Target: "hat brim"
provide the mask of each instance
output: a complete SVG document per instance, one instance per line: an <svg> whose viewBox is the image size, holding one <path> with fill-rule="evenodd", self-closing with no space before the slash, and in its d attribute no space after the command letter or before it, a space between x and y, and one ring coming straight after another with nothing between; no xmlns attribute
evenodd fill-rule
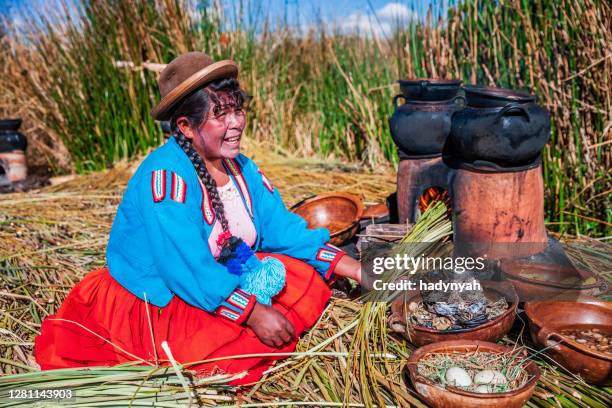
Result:
<svg viewBox="0 0 612 408"><path fill-rule="evenodd" d="M238 66L233 60L222 60L212 64L195 73L177 86L160 100L161 101L151 110L151 116L158 121L162 121L169 120L172 108L184 97L193 91L201 87L210 82L218 79L231 77L236 78L238 74Z"/></svg>

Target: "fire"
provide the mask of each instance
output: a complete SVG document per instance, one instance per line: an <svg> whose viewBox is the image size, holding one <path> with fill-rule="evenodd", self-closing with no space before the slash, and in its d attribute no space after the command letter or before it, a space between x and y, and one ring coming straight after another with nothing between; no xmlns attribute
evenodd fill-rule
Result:
<svg viewBox="0 0 612 408"><path fill-rule="evenodd" d="M430 187L420 196L419 201L419 209L422 214L428 207L431 203L438 201L442 201L446 206L448 210L448 213L450 213L450 207L451 209L450 201L450 197L447 190L440 187L435 187Z"/></svg>

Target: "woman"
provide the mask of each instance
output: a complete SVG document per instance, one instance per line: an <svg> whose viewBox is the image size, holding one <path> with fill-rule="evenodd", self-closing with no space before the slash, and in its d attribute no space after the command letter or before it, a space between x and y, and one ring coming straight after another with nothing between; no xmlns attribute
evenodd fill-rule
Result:
<svg viewBox="0 0 612 408"><path fill-rule="evenodd" d="M167 364L170 358L160 344L165 341L177 362L186 363L237 355L294 351L299 335L317 322L330 296L329 282L337 275L360 280L360 264L328 243L329 233L326 229L308 230L304 220L286 209L277 190L252 161L240 154L240 142L245 125L244 94L236 79L238 72L236 64L230 60L215 62L204 53L192 52L176 58L162 72L158 80L162 100L151 112L156 120L170 120L175 134L165 144L148 155L129 182L112 227L107 250L107 268L91 272L71 291L57 313L44 320L40 336L35 339L35 356L42 369L116 364L135 360L145 364ZM238 385L257 381L276 358L253 357L217 360L188 367L203 375L218 373L247 374L233 381Z"/></svg>

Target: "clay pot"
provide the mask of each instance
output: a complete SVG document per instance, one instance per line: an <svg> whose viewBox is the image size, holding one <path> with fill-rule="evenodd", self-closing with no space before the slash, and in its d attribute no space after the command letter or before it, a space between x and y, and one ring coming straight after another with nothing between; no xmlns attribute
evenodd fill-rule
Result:
<svg viewBox="0 0 612 408"><path fill-rule="evenodd" d="M571 300L576 300L579 296L590 295L595 295L599 293L601 287L606 285L600 277L589 271L568 266L553 264L534 263L528 260L514 259L503 259L500 263L500 268L505 279L512 283L521 301L531 301L548 300L561 297ZM562 283L574 278L583 281L590 278L595 281L590 284L577 285L576 283ZM526 273L537 276L537 280L525 275Z"/></svg>
<svg viewBox="0 0 612 408"><path fill-rule="evenodd" d="M21 119L4 119L0 121L0 153L9 152L16 150L25 151L27 147L27 140L25 136L17 131L22 123Z"/></svg>
<svg viewBox="0 0 612 408"><path fill-rule="evenodd" d="M467 85L463 87L468 106L480 108L488 108L503 107L510 103L524 104L529 103L535 103L535 96L531 94L524 92L502 88L478 86Z"/></svg>
<svg viewBox="0 0 612 408"><path fill-rule="evenodd" d="M536 104L534 96L520 92L498 88L487 88L465 87L467 107L453 114L451 134L450 139L454 150L463 161L486 161L506 165L513 165L530 162L537 158L550 137L550 115L545 109Z"/></svg>
<svg viewBox="0 0 612 408"><path fill-rule="evenodd" d="M362 217L361 215L361 220L381 219L389 216L389 209L385 203L381 203L367 207L363 212Z"/></svg>
<svg viewBox="0 0 612 408"><path fill-rule="evenodd" d="M468 392L457 389L445 389L419 374L417 368L418 361L429 353L451 353L455 352L466 353L477 351L486 352L502 352L513 353L514 351L511 347L503 346L493 343L481 341L455 340L430 344L417 349L410 357L407 365L411 381L417 393L431 406L435 408L461 408L465 407L488 408L521 408L529 400L534 391L537 382L540 376L540 372L536 365L531 361L524 365L531 378L527 383L518 389L509 392L484 394Z"/></svg>
<svg viewBox="0 0 612 408"><path fill-rule="evenodd" d="M27 163L25 153L27 146L27 140L25 136L17 131L22 123L21 119L4 119L0 121L0 165L4 174L0 174L0 185L6 185L27 179Z"/></svg>
<svg viewBox="0 0 612 408"><path fill-rule="evenodd" d="M507 300L510 307L500 316L495 319L473 328L459 330L445 331L432 329L421 326L416 326L406 322L406 314L405 307L412 302L417 302L421 301L421 296L418 292L407 294L406 299L401 297L394 301L391 307L392 311L392 316L397 316L406 330L401 334L408 339L411 343L417 346L422 346L433 343L452 340L474 340L495 342L500 339L511 330L517 313L518 298L514 290L511 285L500 282L483 282L482 284L485 295L491 298L498 298L503 295Z"/></svg>
<svg viewBox="0 0 612 408"><path fill-rule="evenodd" d="M468 161L474 161L479 160L508 165L524 163L535 160L550 138L550 118L547 111L535 104L520 105L516 104L510 104L500 108L467 108L455 113L452 120L451 139L455 150L462 159Z"/></svg>
<svg viewBox="0 0 612 408"><path fill-rule="evenodd" d="M330 233L330 242L335 245L340 245L353 237L356 233L359 227L359 222L363 213L363 202L361 198L353 194L341 192L333 192L315 196L302 201L292 207L291 211L303 217L307 222L308 228L312 229L324 227L328 229Z"/></svg>
<svg viewBox="0 0 612 408"><path fill-rule="evenodd" d="M394 99L395 110L389 121L391 135L400 152L400 158L425 157L432 157L441 155L445 144L451 130L451 120L453 113L463 108L464 97L456 96L451 99L442 101L417 101L407 99L403 105L397 106L397 99L406 97L398 94Z"/></svg>
<svg viewBox="0 0 612 408"><path fill-rule="evenodd" d="M596 327L609 335L612 335L612 303L603 301L590 300L582 302L548 301L525 303L525 310L530 322L530 330L532 338L539 346L548 348L545 352L558 364L581 376L586 382L607 386L612 385L612 355L594 350L574 341L559 333L564 329L590 329Z"/></svg>
<svg viewBox="0 0 612 408"><path fill-rule="evenodd" d="M446 101L455 97L460 90L462 81L458 80L428 79L426 78L416 78L418 79L403 80L399 80L400 88L402 94L406 100L431 101Z"/></svg>

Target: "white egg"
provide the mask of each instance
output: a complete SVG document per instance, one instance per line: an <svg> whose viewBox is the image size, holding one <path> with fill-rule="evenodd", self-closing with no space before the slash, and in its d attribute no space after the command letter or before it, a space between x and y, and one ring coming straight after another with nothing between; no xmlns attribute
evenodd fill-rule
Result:
<svg viewBox="0 0 612 408"><path fill-rule="evenodd" d="M492 392L492 388L490 385L482 384L476 387L474 391L477 393L490 393Z"/></svg>
<svg viewBox="0 0 612 408"><path fill-rule="evenodd" d="M468 387L472 384L472 380L468 372L464 369L460 367L451 367L446 371L445 378L447 383L452 386L464 387Z"/></svg>
<svg viewBox="0 0 612 408"><path fill-rule="evenodd" d="M475 374L474 381L475 384L501 385L507 383L507 379L502 372L495 370L490 370L482 370Z"/></svg>

